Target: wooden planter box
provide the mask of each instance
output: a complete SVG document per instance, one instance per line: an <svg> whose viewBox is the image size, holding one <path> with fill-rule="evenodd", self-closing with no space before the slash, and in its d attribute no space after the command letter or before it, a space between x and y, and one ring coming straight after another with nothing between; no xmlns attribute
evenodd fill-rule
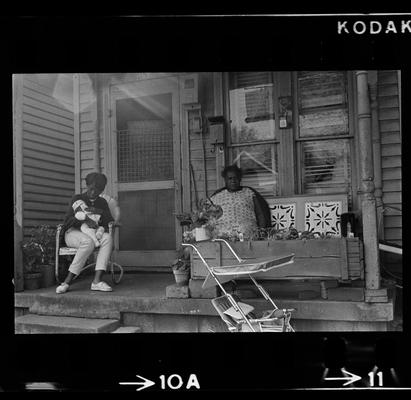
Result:
<svg viewBox="0 0 411 400"><path fill-rule="evenodd" d="M295 254L294 263L263 273L258 274L258 279L329 279L348 280L363 279L364 273L362 244L358 238L334 238L333 239L287 240L234 242L230 243L236 253L243 259L251 260L260 257ZM223 243L203 242L195 244L210 266L231 265L238 263L227 247ZM193 249L191 256L191 275L193 279L204 279L207 275L207 268Z"/></svg>

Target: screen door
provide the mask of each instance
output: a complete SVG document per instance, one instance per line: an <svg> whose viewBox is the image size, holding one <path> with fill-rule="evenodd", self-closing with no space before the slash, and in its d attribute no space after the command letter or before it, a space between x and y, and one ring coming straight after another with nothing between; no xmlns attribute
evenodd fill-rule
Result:
<svg viewBox="0 0 411 400"><path fill-rule="evenodd" d="M112 88L112 124L115 148L115 164L117 181L115 185L121 212L121 224L116 239L116 260L124 266L149 267L169 266L174 259L180 231L175 216L178 203L179 160L178 87L176 78L163 78L119 85Z"/></svg>

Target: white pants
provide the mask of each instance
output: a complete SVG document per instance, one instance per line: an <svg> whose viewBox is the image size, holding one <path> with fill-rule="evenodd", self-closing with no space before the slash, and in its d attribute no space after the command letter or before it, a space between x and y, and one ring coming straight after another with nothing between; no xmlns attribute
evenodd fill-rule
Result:
<svg viewBox="0 0 411 400"><path fill-rule="evenodd" d="M65 243L70 247L79 248L69 268L69 271L76 275L79 275L87 260L94 250L95 246L94 241L86 234L77 229L71 228L65 233ZM96 261L96 270L106 270L108 262L110 258L112 249L112 236L108 233L104 233L101 242Z"/></svg>

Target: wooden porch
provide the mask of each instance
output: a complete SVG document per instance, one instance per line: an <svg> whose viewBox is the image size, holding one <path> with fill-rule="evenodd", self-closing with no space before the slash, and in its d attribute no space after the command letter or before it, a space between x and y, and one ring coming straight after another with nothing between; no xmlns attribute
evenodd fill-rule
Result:
<svg viewBox="0 0 411 400"><path fill-rule="evenodd" d="M199 332L208 333L226 331L208 298L166 298L167 287L174 284L174 279L171 273L134 273L125 275L120 284L114 287L114 291L110 293L90 292L91 276L83 276L73 283L71 290L63 295L57 295L54 287L15 293L16 332L23 332L19 322L28 315L67 318L101 319L117 320L119 326L124 328L137 327L136 332L146 333L159 332ZM280 308L295 308L293 320L296 330L309 332L318 331L382 331L399 330L401 321L396 320L394 291L389 290L388 302L381 303L369 303L358 300L340 300L329 298L302 299L298 294L302 291L296 286L297 291L286 293L283 286L282 291L277 288L278 296L273 297ZM264 309L267 304L264 299L249 295L246 301L258 310ZM246 287L238 288L244 292ZM42 333L59 333L51 331Z"/></svg>
<svg viewBox="0 0 411 400"><path fill-rule="evenodd" d="M210 331L214 325L200 321L219 321L211 307L210 297L199 293L205 269L198 263L193 266L191 283L180 298L167 297L167 287L173 284L172 274L131 274L133 267L163 268L172 260L181 241L181 226L174 227L174 212L190 211L198 199L204 198L222 185L220 170L238 156L238 149L252 142L234 143L231 134L229 106L229 75L216 72L184 75L174 74L132 74L128 76L80 74L73 75L71 114L53 99L54 78L45 86L35 75L16 79L15 171L15 274L16 290L22 290L23 275L19 243L28 233L28 229L44 221L61 222L69 195L84 189L84 178L88 172L99 171L108 176L107 193L119 197L123 218L123 230L129 225L128 243L117 243L119 260L130 272L113 294L90 294L86 277L75 284L71 292L62 297L56 295L53 288L32 292L16 293L18 313L28 312L86 315L97 310L105 315L97 300L110 309L114 307L119 321L142 326L142 331ZM378 237L401 244L401 217L400 100L398 71L361 71L339 73L338 88L346 74L347 84L339 99L349 98L348 103L335 104L327 83L329 78L336 79L327 72L310 78L321 95L313 95L311 89L292 91L292 83L302 82L308 76L294 71L271 73L278 88L273 100L284 107L294 98L289 114L295 119L283 125L276 118L275 139L268 142L273 167L275 147L279 146L280 183L276 191L263 187L272 207L280 201L295 212L295 223L300 232L305 229L301 206L308 196L319 201L330 200L331 193L305 189L301 176L304 167L301 160L305 144L315 139L325 143L329 140L351 141L352 157L345 164L352 174L345 189L332 182L340 197L350 192L352 204L348 207L348 200L342 200L341 212L355 212L362 222L361 242L329 241L326 246L300 246L300 252L283 249L296 253L298 261L291 270L293 282L278 281L276 275L270 285L280 305L296 307L296 330L385 330L394 316L394 291L387 290L382 281ZM157 96L165 81L172 82L169 119L173 127L174 165L182 164L167 181L135 183L135 176L118 185L117 158L129 159L115 147L123 142L116 135L127 122L135 127L137 111L117 121L117 108L143 93ZM166 235L171 242L163 249L157 246L165 244L155 236L144 248L135 248L135 227L145 226L147 231L153 231L153 221L158 224L157 231L166 232L161 227L165 220L174 235ZM330 120L337 110L350 117L337 119L344 128L337 136L328 128L312 136L307 131L308 115L317 115L322 127L335 126ZM330 296L317 294L321 280L348 283L346 287L328 287ZM252 243L259 255L265 247L277 253L278 247L295 245L280 242ZM297 103L303 94L312 103L308 114ZM150 189L165 191L155 203ZM56 165L56 157L48 157L53 153L65 156L64 163ZM66 307L71 300L78 305L69 312ZM156 321L165 316L168 322L158 326ZM224 253L211 258L223 263ZM253 185L258 181L249 177L244 183ZM192 92L189 82L196 88L194 97L186 96ZM391 214L392 206L398 207L398 214ZM114 305L108 304L103 299L112 299ZM248 300L257 304L251 293ZM131 188L136 191L133 196L128 194ZM60 116L53 120L57 108ZM133 165L135 151L129 161ZM143 192L148 195L142 204ZM322 105L319 110L316 104L319 100ZM149 208L154 203L163 206ZM138 237L147 239L145 232ZM147 292L142 283L151 289ZM255 144L262 145L256 137Z"/></svg>

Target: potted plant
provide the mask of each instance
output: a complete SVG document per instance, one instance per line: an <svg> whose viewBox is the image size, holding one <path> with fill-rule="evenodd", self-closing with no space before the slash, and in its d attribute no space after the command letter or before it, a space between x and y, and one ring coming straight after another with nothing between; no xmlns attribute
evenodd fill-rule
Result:
<svg viewBox="0 0 411 400"><path fill-rule="evenodd" d="M173 261L171 265L172 270L177 284L185 285L189 283L191 264L190 259L190 253L188 248L180 248L178 252L178 258Z"/></svg>
<svg viewBox="0 0 411 400"><path fill-rule="evenodd" d="M55 246L55 230L47 225L41 225L31 230L30 238L23 242L23 255L25 275L25 280L29 280L33 281L33 274L41 274L41 286L46 288L55 284L54 268Z"/></svg>
<svg viewBox="0 0 411 400"><path fill-rule="evenodd" d="M40 268L40 265L42 257L42 252L39 246L30 239L22 241L23 265L24 289L28 290L32 290L40 288L42 283L42 272Z"/></svg>
<svg viewBox="0 0 411 400"><path fill-rule="evenodd" d="M189 242L207 240L216 236L216 220L221 217L223 210L219 205L215 205L210 199L205 200L200 200L198 209L191 212L182 213L176 216L182 226L186 227L183 238L184 242Z"/></svg>

